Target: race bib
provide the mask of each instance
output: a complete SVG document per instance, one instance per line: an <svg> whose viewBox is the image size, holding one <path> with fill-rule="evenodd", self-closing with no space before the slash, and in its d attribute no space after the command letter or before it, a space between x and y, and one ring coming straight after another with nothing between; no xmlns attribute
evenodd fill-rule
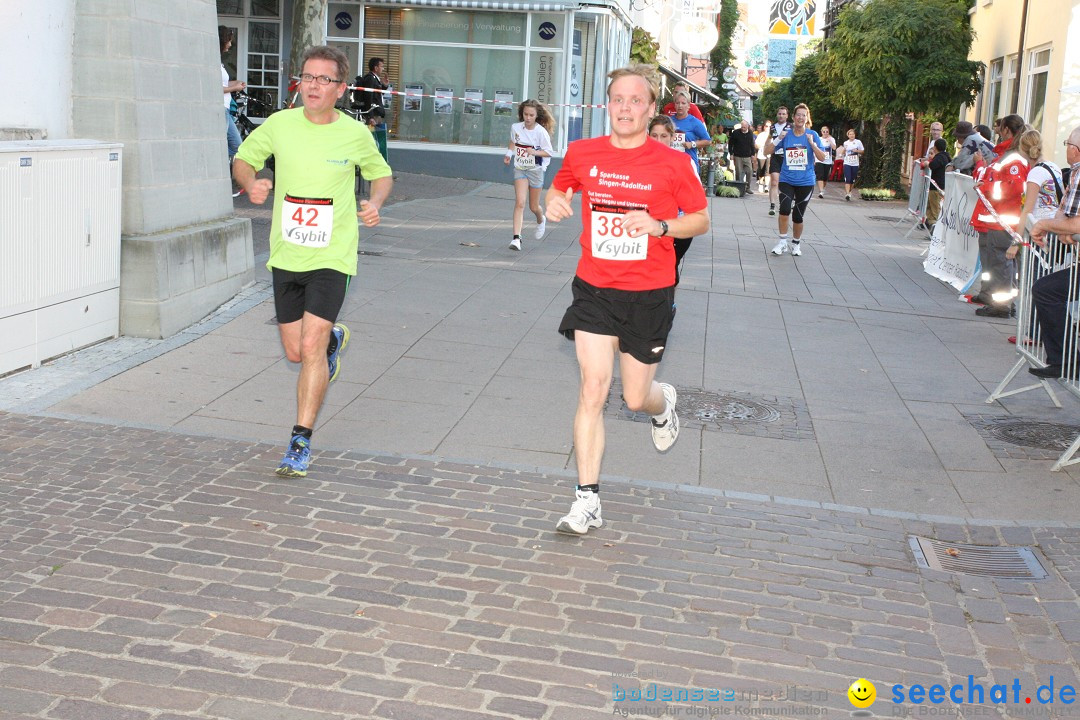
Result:
<svg viewBox="0 0 1080 720"><path fill-rule="evenodd" d="M626 213L633 210L645 210L647 207L620 207L597 204L592 204L590 209L591 215L591 236L592 254L594 258L606 260L626 261L645 260L647 255L649 237L645 235L632 238L623 228L623 220Z"/></svg>
<svg viewBox="0 0 1080 720"><path fill-rule="evenodd" d="M307 247L323 248L329 245L333 227L333 198L300 198L286 194L282 204L281 231L283 239L288 242Z"/></svg>
<svg viewBox="0 0 1080 720"><path fill-rule="evenodd" d="M785 158L787 166L790 170L805 170L807 167L808 157L807 148L804 146L785 148Z"/></svg>
<svg viewBox="0 0 1080 720"><path fill-rule="evenodd" d="M681 150L685 150L686 135L682 132L676 132L673 137L672 144L673 148Z"/></svg>
<svg viewBox="0 0 1080 720"><path fill-rule="evenodd" d="M533 149L529 146L515 145L515 168L523 170L528 170L536 167L536 157L527 151Z"/></svg>

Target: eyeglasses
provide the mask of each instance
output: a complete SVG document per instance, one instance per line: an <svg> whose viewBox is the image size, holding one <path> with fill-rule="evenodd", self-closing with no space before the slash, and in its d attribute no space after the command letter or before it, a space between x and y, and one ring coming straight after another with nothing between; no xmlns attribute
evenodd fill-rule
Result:
<svg viewBox="0 0 1080 720"><path fill-rule="evenodd" d="M1076 145L1076 144L1065 141L1063 145L1067 148L1071 146L1079 150L1080 150L1080 146Z"/></svg>
<svg viewBox="0 0 1080 720"><path fill-rule="evenodd" d="M300 77L301 82L309 83L314 82L322 86L326 86L333 83L336 84L344 81L335 79L325 75L316 76L308 73L304 73Z"/></svg>

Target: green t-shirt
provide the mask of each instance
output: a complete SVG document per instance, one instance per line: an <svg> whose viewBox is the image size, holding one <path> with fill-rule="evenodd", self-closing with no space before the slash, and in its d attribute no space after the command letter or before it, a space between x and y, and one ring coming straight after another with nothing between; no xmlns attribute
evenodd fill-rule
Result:
<svg viewBox="0 0 1080 720"><path fill-rule="evenodd" d="M392 171L381 155L369 129L340 110L336 121L325 125L312 124L303 114L303 107L275 112L244 140L236 156L259 171L270 154L275 156L274 201L268 267L297 272L328 268L353 276L357 270L358 223L354 190L355 166L359 166L366 179L373 180L392 175Z"/></svg>

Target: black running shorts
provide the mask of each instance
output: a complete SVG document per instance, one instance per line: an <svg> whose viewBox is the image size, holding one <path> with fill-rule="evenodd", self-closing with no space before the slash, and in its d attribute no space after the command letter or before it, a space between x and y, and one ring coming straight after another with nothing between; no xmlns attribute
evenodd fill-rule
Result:
<svg viewBox="0 0 1080 720"><path fill-rule="evenodd" d="M272 268L276 316L278 324L285 324L301 320L305 311L332 323L336 322L352 276L330 269L320 269L304 272L296 272Z"/></svg>
<svg viewBox="0 0 1080 720"><path fill-rule="evenodd" d="M815 165L815 176L817 181L822 182L827 182L832 170L832 164L816 162Z"/></svg>
<svg viewBox="0 0 1080 720"><path fill-rule="evenodd" d="M673 322L674 286L641 292L595 287L575 276L572 284L573 302L567 310L558 331L572 341L576 330L617 337L620 352L626 353L645 364L655 364L661 361Z"/></svg>
<svg viewBox="0 0 1080 720"><path fill-rule="evenodd" d="M779 215L784 216L791 215L794 223L802 224L805 211L809 203L814 189L814 185L804 186L793 186L784 182L780 182L778 187L780 204Z"/></svg>

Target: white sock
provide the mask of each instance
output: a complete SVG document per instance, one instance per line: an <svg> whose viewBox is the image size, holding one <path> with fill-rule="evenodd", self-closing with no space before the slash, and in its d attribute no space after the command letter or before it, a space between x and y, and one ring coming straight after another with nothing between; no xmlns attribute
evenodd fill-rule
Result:
<svg viewBox="0 0 1080 720"><path fill-rule="evenodd" d="M786 242L788 239L788 235L785 233L779 235L779 240L784 241Z"/></svg>
<svg viewBox="0 0 1080 720"><path fill-rule="evenodd" d="M658 424L662 425L668 420L670 408L665 395L665 406L664 410L661 414L652 416L652 419Z"/></svg>

